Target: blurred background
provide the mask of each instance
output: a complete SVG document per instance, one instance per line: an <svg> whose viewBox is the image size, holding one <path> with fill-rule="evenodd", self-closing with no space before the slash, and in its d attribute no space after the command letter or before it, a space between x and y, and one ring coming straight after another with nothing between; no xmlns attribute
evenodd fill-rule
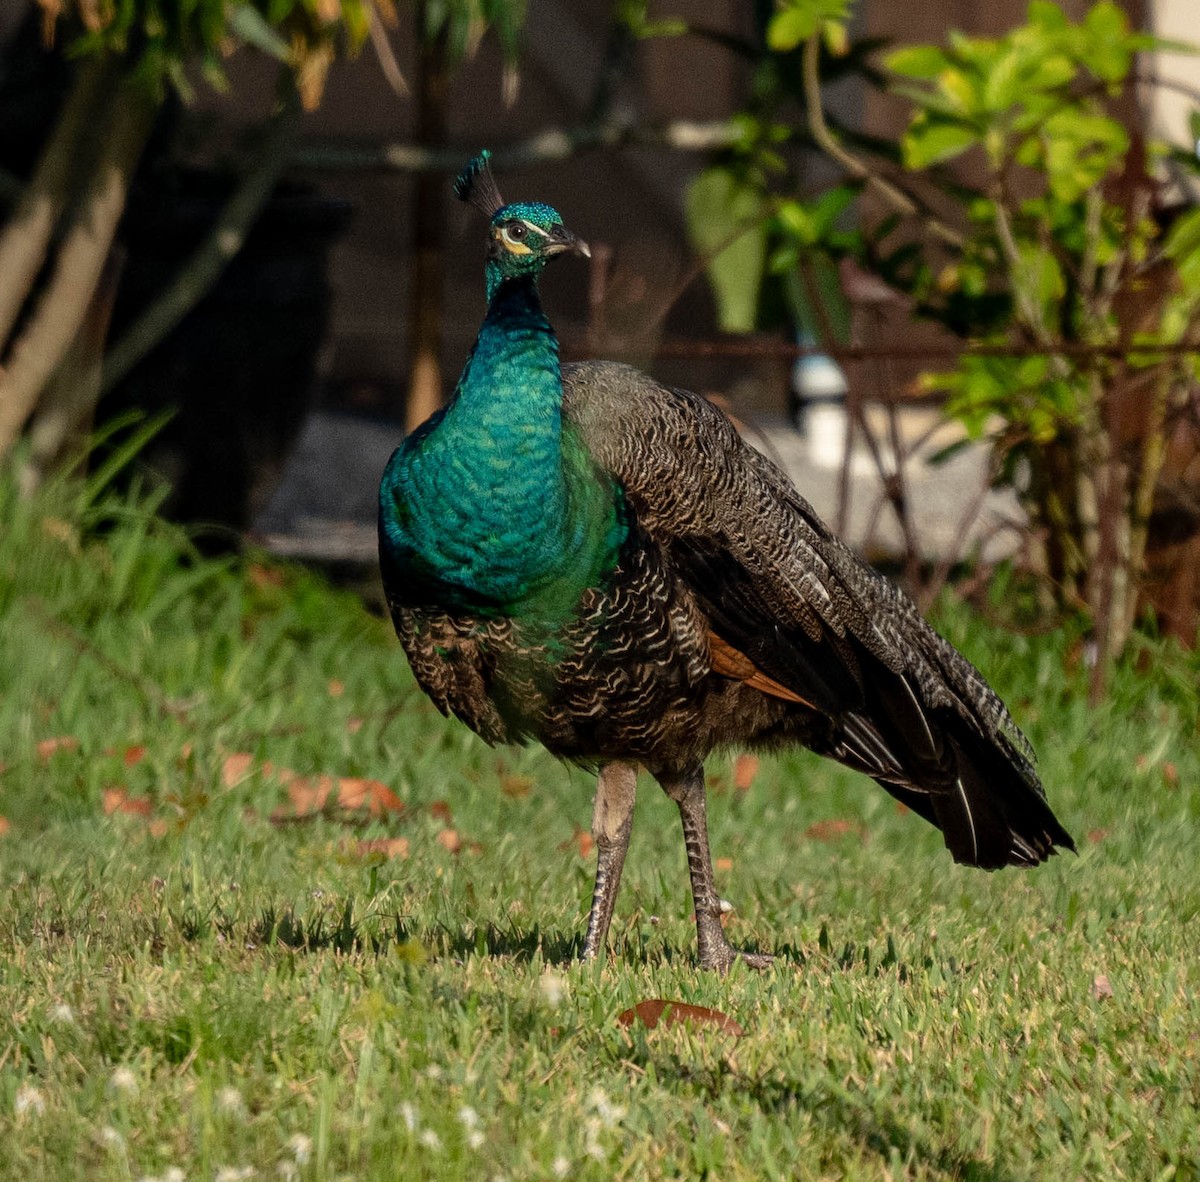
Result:
<svg viewBox="0 0 1200 1182"><path fill-rule="evenodd" d="M451 198L450 180L469 155L487 145L505 196L550 201L594 248L591 261L552 268L543 295L567 357L617 357L718 399L854 545L891 562L927 600L960 564L1015 556L1047 574L1061 601L1099 602L1087 571L1106 546L1136 571L1147 561L1096 508L1108 495L1136 532L1150 495L1160 521L1159 612L1194 641L1200 488L1195 405L1197 123L1200 65L1175 42L1195 35L1191 0L1085 4L792 0L778 4L350 0L105 6L97 0L9 0L0 11L0 344L0 451L19 447L27 487L87 450L96 427L134 411L156 423L139 459L169 483L168 513L201 526L217 548L248 536L282 554L335 563L372 563L375 483L392 446L449 394L483 314L480 217ZM1076 497L1080 475L1111 461L1111 480ZM1062 542L1052 516L1068 485L1070 523ZM1146 334L1169 352L1129 358ZM954 108L969 85L979 101Z"/></svg>

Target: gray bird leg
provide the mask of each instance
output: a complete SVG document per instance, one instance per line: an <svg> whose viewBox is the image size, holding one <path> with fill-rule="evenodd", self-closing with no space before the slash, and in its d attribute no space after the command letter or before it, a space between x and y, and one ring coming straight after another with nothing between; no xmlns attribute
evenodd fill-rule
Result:
<svg viewBox="0 0 1200 1182"><path fill-rule="evenodd" d="M598 956L605 947L632 829L632 819L636 793L637 766L613 761L602 766L597 783L592 824L592 833L596 843L598 858L592 903L582 957L587 960Z"/></svg>
<svg viewBox="0 0 1200 1182"><path fill-rule="evenodd" d="M774 958L765 954L739 952L730 945L721 926L721 904L714 880L706 822L706 793L703 767L698 764L678 774L657 776L664 790L677 804L680 811L695 908L699 959L702 967L725 973L737 958L754 968L766 968Z"/></svg>

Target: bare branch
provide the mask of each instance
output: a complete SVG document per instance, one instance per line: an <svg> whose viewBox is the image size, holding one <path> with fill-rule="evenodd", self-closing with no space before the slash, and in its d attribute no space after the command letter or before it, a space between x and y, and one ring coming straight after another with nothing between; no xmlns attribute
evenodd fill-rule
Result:
<svg viewBox="0 0 1200 1182"><path fill-rule="evenodd" d="M923 215L925 228L944 243L960 250L966 244L963 236L939 220L924 213L913 199L898 187L875 173L864 163L840 145L833 136L825 119L821 97L818 67L821 35L817 33L805 42L802 59L803 83L809 131L818 147L856 178L862 180L873 189L896 211L907 217Z"/></svg>
<svg viewBox="0 0 1200 1182"><path fill-rule="evenodd" d="M566 128L551 128L492 151L492 161L500 169L563 161L584 151L631 146L657 147L687 152L708 152L734 143L738 132L729 120L705 121L675 120L664 124L636 126L627 122L612 120ZM311 145L298 147L291 162L300 167L325 170L371 170L407 173L456 172L478 146L427 146L410 143L349 148L333 145Z"/></svg>

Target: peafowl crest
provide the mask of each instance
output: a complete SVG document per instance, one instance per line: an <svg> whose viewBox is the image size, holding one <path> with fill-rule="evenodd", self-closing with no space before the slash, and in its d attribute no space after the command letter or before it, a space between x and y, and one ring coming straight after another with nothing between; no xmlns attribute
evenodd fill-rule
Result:
<svg viewBox="0 0 1200 1182"><path fill-rule="evenodd" d="M453 188L488 218L485 270L487 311L470 356L448 404L401 443L380 483L380 567L394 625L419 684L443 712L454 714L490 743L537 741L561 758L599 769L592 819L599 861L582 955L596 957L605 947L630 836L638 766L645 767L680 808L703 966L724 971L737 959L762 967L770 957L732 949L722 930L707 833L703 759L715 749L803 745L863 772L940 830L955 860L980 867L1032 866L1073 843L1046 802L1029 745L981 674L926 623L910 600L838 542L780 469L744 443L723 413L695 394L661 385L633 368L605 361L561 366L556 339L539 301L538 276L554 258L589 253L552 206L503 202L483 152L467 164Z"/></svg>

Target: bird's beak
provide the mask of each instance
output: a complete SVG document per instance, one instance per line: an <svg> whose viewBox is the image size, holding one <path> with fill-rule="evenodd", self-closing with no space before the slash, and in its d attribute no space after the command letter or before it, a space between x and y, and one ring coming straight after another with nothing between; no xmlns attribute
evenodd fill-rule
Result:
<svg viewBox="0 0 1200 1182"><path fill-rule="evenodd" d="M553 257L570 252L590 259L591 253L587 243L563 227L551 232L543 252L548 257Z"/></svg>

